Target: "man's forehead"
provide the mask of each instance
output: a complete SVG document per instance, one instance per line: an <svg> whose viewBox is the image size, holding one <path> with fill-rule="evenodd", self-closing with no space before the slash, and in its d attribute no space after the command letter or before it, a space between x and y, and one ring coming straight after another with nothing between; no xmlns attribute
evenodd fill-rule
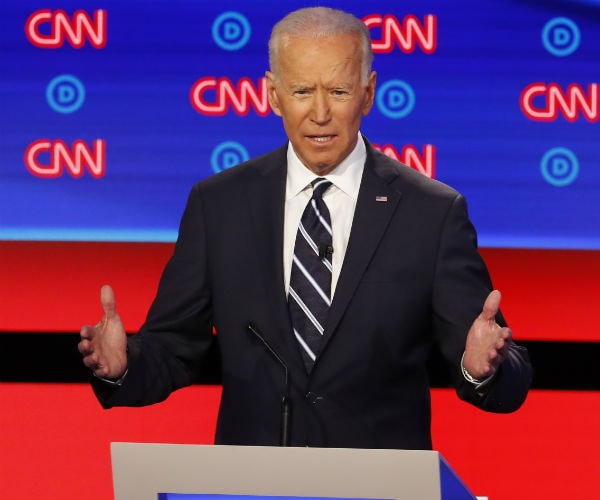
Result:
<svg viewBox="0 0 600 500"><path fill-rule="evenodd" d="M286 86L296 88L313 88L317 86L334 87L343 87L353 86L359 78L359 66L348 64L352 61L346 61L347 64L339 65L339 68L329 67L321 71L316 70L309 73L303 72L293 65L286 67L281 67L279 78Z"/></svg>
<svg viewBox="0 0 600 500"><path fill-rule="evenodd" d="M360 52L356 51L340 49L336 50L332 49L328 52L322 51L309 51L298 54L291 54L287 52L281 52L279 59L279 65L282 71L290 77L295 74L297 78L305 76L312 76L316 74L323 76L328 75L332 77L354 71L360 65L361 61Z"/></svg>
<svg viewBox="0 0 600 500"><path fill-rule="evenodd" d="M340 40L340 37L355 37L350 33L328 36L319 38L291 36L281 43L279 52L276 71L278 79L284 81L287 86L312 86L325 83L329 86L348 84L354 81L356 73L360 72L362 52L356 46L349 42L348 38Z"/></svg>

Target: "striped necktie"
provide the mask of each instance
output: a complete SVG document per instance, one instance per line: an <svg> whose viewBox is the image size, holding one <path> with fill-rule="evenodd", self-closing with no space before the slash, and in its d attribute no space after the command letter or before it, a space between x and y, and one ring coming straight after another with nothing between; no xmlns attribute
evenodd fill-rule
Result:
<svg viewBox="0 0 600 500"><path fill-rule="evenodd" d="M332 231L329 211L322 198L325 191L331 186L331 182L323 178L317 178L312 182L313 194L302 215L296 238L290 280L288 302L294 334L300 345L307 370L310 371L319 352L319 348L324 331L324 327L330 305L332 266L331 262L332 246Z"/></svg>

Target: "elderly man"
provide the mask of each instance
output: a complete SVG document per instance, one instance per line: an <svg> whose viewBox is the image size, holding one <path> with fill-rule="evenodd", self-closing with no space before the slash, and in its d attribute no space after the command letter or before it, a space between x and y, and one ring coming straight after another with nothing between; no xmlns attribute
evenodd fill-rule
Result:
<svg viewBox="0 0 600 500"><path fill-rule="evenodd" d="M215 442L219 444L274 445L430 449L430 402L427 365L431 349L435 344L449 366L459 397L483 409L495 412L513 412L524 402L532 372L525 350L514 343L499 311L500 293L493 290L462 196L451 188L422 175L374 150L359 130L363 116L370 112L375 95L376 73L371 70L372 54L368 30L357 17L321 6L292 12L275 26L269 43L270 71L266 73L270 106L281 119L290 143L277 150L202 181L193 187L182 219L175 251L164 271L156 297L141 331L128 339L117 314L112 290L105 286L100 294L105 317L95 326L83 326L79 348L85 364L93 371L95 392L104 406L149 404L165 399L172 391L192 383L214 341L220 345L223 389Z"/></svg>

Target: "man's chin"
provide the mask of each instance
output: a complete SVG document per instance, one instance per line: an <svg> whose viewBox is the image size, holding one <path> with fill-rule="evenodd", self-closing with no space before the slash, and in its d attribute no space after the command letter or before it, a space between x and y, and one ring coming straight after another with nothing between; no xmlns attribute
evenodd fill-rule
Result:
<svg viewBox="0 0 600 500"><path fill-rule="evenodd" d="M313 158L307 159L302 159L303 163L307 168L313 172L318 175L325 175L329 173L339 165L340 161L332 157L317 156Z"/></svg>
<svg viewBox="0 0 600 500"><path fill-rule="evenodd" d="M324 163L313 163L307 166L311 171L318 175L326 175L336 168L337 164L331 162L326 162Z"/></svg>

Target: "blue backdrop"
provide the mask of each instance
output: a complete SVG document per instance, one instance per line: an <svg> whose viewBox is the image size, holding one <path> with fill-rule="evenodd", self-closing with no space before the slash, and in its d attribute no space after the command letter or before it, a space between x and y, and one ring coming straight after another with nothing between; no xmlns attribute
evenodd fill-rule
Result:
<svg viewBox="0 0 600 500"><path fill-rule="evenodd" d="M174 241L184 204L193 183L244 160L282 145L286 140L279 118L266 108L262 78L267 67L267 42L272 25L290 10L308 5L303 1L136 1L7 1L2 2L0 40L0 240ZM425 0L414 2L330 0L328 6L344 8L364 20L370 28L376 53L374 67L378 74L377 105L363 123L364 134L385 152L460 190L466 197L482 246L600 249L600 158L599 137L600 1Z"/></svg>

